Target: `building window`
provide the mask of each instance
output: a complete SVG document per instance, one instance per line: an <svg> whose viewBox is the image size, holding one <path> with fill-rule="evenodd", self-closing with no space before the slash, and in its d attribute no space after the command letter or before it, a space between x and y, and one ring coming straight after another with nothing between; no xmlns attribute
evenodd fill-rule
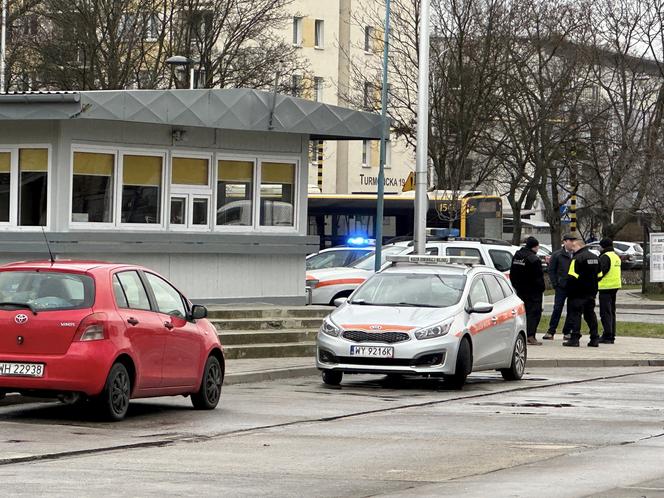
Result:
<svg viewBox="0 0 664 498"><path fill-rule="evenodd" d="M11 152L0 152L0 223L10 223L11 194Z"/></svg>
<svg viewBox="0 0 664 498"><path fill-rule="evenodd" d="M170 225L179 225L186 226L187 220L187 196L183 195L172 195L170 203Z"/></svg>
<svg viewBox="0 0 664 498"><path fill-rule="evenodd" d="M315 19L315 25L314 30L315 28L314 39L314 46L317 48L324 48L324 20Z"/></svg>
<svg viewBox="0 0 664 498"><path fill-rule="evenodd" d="M158 15L155 13L151 13L146 16L145 37L145 41L150 42L157 42L159 35L159 31L160 21Z"/></svg>
<svg viewBox="0 0 664 498"><path fill-rule="evenodd" d="M370 141L366 140L362 140L362 167L370 167Z"/></svg>
<svg viewBox="0 0 664 498"><path fill-rule="evenodd" d="M210 158L178 157L173 157L171 163L171 179L170 224L179 226L183 228L205 228L209 226L209 211L211 194L210 181Z"/></svg>
<svg viewBox="0 0 664 498"><path fill-rule="evenodd" d="M363 104L366 109L372 109L373 105L373 84L370 82L365 82L363 90Z"/></svg>
<svg viewBox="0 0 664 498"><path fill-rule="evenodd" d="M48 149L19 149L19 226L45 226L47 219L48 171Z"/></svg>
<svg viewBox="0 0 664 498"><path fill-rule="evenodd" d="M303 25L303 17L293 17L293 45L300 46L302 45Z"/></svg>
<svg viewBox="0 0 664 498"><path fill-rule="evenodd" d="M301 97L303 92L303 77L300 75L292 75L292 95L295 97Z"/></svg>
<svg viewBox="0 0 664 498"><path fill-rule="evenodd" d="M112 223L113 221L115 155L110 153L74 152L73 157L72 211L72 222Z"/></svg>
<svg viewBox="0 0 664 498"><path fill-rule="evenodd" d="M121 223L152 224L161 224L162 177L163 158L159 156L131 155L123 155L122 196Z"/></svg>
<svg viewBox="0 0 664 498"><path fill-rule="evenodd" d="M317 102L321 102L323 99L323 87L324 79L321 77L314 77L314 100Z"/></svg>
<svg viewBox="0 0 664 498"><path fill-rule="evenodd" d="M209 183L209 160L202 158L173 157L172 162L171 181L172 185L191 185L208 187Z"/></svg>
<svg viewBox="0 0 664 498"><path fill-rule="evenodd" d="M391 138L387 138L385 144L385 151L386 155L385 160L385 168L387 169L391 168L392 156L392 143L390 139Z"/></svg>
<svg viewBox="0 0 664 498"><path fill-rule="evenodd" d="M364 35L364 51L369 53L373 52L374 28L370 26L365 26Z"/></svg>
<svg viewBox="0 0 664 498"><path fill-rule="evenodd" d="M216 225L221 226L235 225L240 226L253 226L253 195L254 173L254 161L227 160L218 160Z"/></svg>
<svg viewBox="0 0 664 498"><path fill-rule="evenodd" d="M261 162L260 207L260 226L294 226L295 180L296 166L292 163Z"/></svg>

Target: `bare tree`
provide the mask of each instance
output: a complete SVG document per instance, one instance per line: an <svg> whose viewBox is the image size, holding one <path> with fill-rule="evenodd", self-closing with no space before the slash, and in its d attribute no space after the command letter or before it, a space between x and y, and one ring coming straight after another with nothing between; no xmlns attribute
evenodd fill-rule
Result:
<svg viewBox="0 0 664 498"><path fill-rule="evenodd" d="M286 26L290 18L285 9L293 0L42 0L39 6L39 34L33 38L27 58L35 69L41 88L66 89L82 89L160 88L186 85L186 81L164 63L172 55L188 56L196 61L195 65L199 87L241 87L264 88L271 87L275 77L275 68L281 67L283 73L306 66L291 45L285 42L275 33Z"/></svg>
<svg viewBox="0 0 664 498"><path fill-rule="evenodd" d="M436 189L446 190L448 198L455 201L462 189L475 190L490 180L497 165L480 142L487 129L491 127L499 111L499 75L504 71L507 60L506 41L509 36L509 2L502 0L437 0L432 3L434 33L430 44L429 121L428 154L433 173L432 183ZM393 133L414 149L417 141L417 83L419 62L419 22L420 0L394 0L393 5L389 53L389 99L387 112L391 120ZM378 112L380 106L380 92L381 58L374 58L367 70L367 58L363 57L352 65L353 91L344 98L357 106ZM381 1L356 13L353 22L360 27L382 26L384 21L384 8ZM452 223L460 214L450 210L438 215ZM380 30L376 42L382 48Z"/></svg>
<svg viewBox="0 0 664 498"><path fill-rule="evenodd" d="M7 31L6 74L4 92L11 88L21 90L30 90L34 84L34 73L31 69L30 62L30 53L26 48L38 32L38 17L36 13L43 0L8 0Z"/></svg>
<svg viewBox="0 0 664 498"><path fill-rule="evenodd" d="M601 224L603 235L613 238L641 210L658 159L664 110L664 82L660 64L650 58L652 44L643 41L661 37L662 24L652 23L651 2L643 0L602 0L594 5L590 20L594 27L592 48L593 86L592 118L588 119L578 177L583 180L584 204L592 209Z"/></svg>
<svg viewBox="0 0 664 498"><path fill-rule="evenodd" d="M297 48L277 34L293 19L287 8L292 4L292 0L170 0L179 5L172 41L174 52L198 60L200 70L198 79L200 87L240 87L263 88L272 86L277 69L282 75L306 71L307 63L298 56ZM282 90L290 88L291 82L282 80Z"/></svg>

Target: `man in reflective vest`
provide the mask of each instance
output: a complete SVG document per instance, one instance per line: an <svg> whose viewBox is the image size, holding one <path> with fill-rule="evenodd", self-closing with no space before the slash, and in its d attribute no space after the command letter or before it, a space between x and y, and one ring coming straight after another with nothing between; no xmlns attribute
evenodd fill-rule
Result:
<svg viewBox="0 0 664 498"><path fill-rule="evenodd" d="M568 319L571 332L570 339L564 342L562 346L578 347L581 336L581 315L589 326L590 340L587 347L598 347L599 339L597 318L594 310L595 306L595 300L598 290L598 280L600 276L599 258L585 246L581 240L574 240L574 246L575 252L568 273Z"/></svg>
<svg viewBox="0 0 664 498"><path fill-rule="evenodd" d="M613 344L615 341L616 325L616 295L622 284L621 275L621 258L615 253L612 240L605 238L600 241L602 252L599 259L600 265L600 269L602 276L599 282L599 295L600 317L603 328L603 333L599 340L600 343L607 344Z"/></svg>

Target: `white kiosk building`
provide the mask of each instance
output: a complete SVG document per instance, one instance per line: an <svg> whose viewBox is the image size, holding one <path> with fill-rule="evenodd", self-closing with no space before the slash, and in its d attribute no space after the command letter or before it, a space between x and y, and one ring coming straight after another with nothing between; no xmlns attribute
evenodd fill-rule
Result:
<svg viewBox="0 0 664 498"><path fill-rule="evenodd" d="M307 212L308 146L310 140L373 140L380 138L381 116L292 97L245 89L207 90L111 91L12 94L0 95L0 263L48 257L42 227L57 258L139 263L161 272L191 297L201 301L228 302L256 301L285 304L304 304L304 255L318 248L318 237L307 237Z"/></svg>

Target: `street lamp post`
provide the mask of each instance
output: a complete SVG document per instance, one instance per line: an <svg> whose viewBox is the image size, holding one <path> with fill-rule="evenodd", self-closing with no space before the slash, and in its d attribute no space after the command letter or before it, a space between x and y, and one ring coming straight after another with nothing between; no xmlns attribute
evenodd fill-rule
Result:
<svg viewBox="0 0 664 498"><path fill-rule="evenodd" d="M8 0L2 0L2 17L1 21L0 44L0 93L5 93L5 79L6 57L6 35L7 13L7 4Z"/></svg>
<svg viewBox="0 0 664 498"><path fill-rule="evenodd" d="M427 182L428 146L428 124L429 76L429 51L430 9L429 0L422 0L420 18L419 51L418 94L416 163L415 181L416 187L415 193L414 236L415 254L424 254L426 246L426 219L428 208Z"/></svg>
<svg viewBox="0 0 664 498"><path fill-rule="evenodd" d="M386 158L386 135L389 133L387 115L388 85L388 63L391 5L390 0L386 0L386 13L383 54L383 66L381 100L381 128L380 151L380 157L378 179L375 236L376 240L375 261L375 271L380 270L382 259L382 249L384 206L384 170Z"/></svg>
<svg viewBox="0 0 664 498"><path fill-rule="evenodd" d="M195 78L195 72L194 65L198 62L190 58L183 56L176 55L168 58L165 62L169 65L175 67L189 68L189 89L196 89Z"/></svg>

